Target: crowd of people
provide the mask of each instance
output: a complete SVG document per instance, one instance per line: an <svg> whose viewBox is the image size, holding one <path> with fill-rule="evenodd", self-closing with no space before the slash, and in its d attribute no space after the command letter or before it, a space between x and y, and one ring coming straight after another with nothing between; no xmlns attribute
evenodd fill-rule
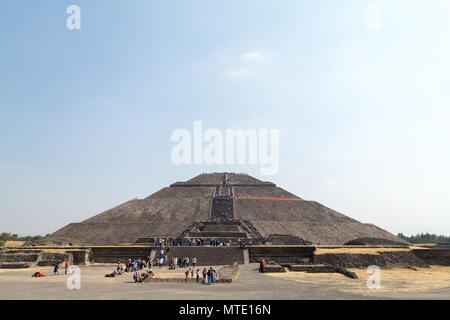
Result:
<svg viewBox="0 0 450 320"><path fill-rule="evenodd" d="M196 283L200 283L200 282L204 284L211 285L211 283L215 283L217 280L217 272L211 267L208 269L205 267L201 273L199 268L195 271L195 275ZM188 268L185 272L185 281L188 282L189 278L194 279L194 269ZM202 279L200 279L200 274L202 277Z"/></svg>
<svg viewBox="0 0 450 320"><path fill-rule="evenodd" d="M134 260L128 259L123 266L120 262L118 262L115 269L110 273L106 274L105 277L116 277L126 273L133 273L133 278L134 282L145 282L146 280L155 276L152 270L153 266L161 268L166 265L170 269L181 268L188 268L185 272L185 281L188 282L191 278L193 281L195 275L196 282L209 285L217 281L217 273L211 266L208 270L205 266L201 272L199 268L195 271L194 271L197 264L197 257L186 257L182 258L174 257L169 257L170 248L165 249L167 250L161 249L159 256L152 259L151 256L147 256L147 260L140 259ZM55 276L59 274L60 264L56 263L53 271ZM32 277L44 277L46 275L38 271L33 273ZM69 260L64 263L65 274L68 274L69 270ZM139 271L144 270L144 273Z"/></svg>
<svg viewBox="0 0 450 320"><path fill-rule="evenodd" d="M187 246L232 246L233 244L231 240L225 241L220 241L213 237L206 239L202 238L186 239L182 239L178 238L174 239L170 238L155 238L154 243L155 247L173 247L186 245ZM242 246L243 242L240 238L239 241L238 246Z"/></svg>
<svg viewBox="0 0 450 320"><path fill-rule="evenodd" d="M197 257L186 257L182 258L170 256L170 248L161 249L158 256L153 259L150 255L146 257L146 260L142 259L133 260L129 258L123 266L120 262L118 262L115 270L109 274L105 275L105 277L115 277L125 273L133 273L133 278L134 282L145 282L146 280L155 276L152 270L152 267L156 267L160 269L164 266L166 266L170 269L182 268L186 268L185 273L185 281L188 282L190 278L198 283L211 284L217 282L217 273L211 266L208 270L206 267L201 272L199 267L195 270L197 263Z"/></svg>
<svg viewBox="0 0 450 320"><path fill-rule="evenodd" d="M169 249L161 249L159 258L152 259L149 255L145 261L140 259L134 260L128 259L125 263L125 267L118 261L116 268L110 273L105 275L105 277L116 277L125 273L129 273L133 272L133 278L134 282L144 282L149 279L155 277L155 275L152 270L152 266L159 266L160 269L164 265L168 265L169 269L182 268L187 268L185 272L185 281L187 282L194 279L194 273L196 283L202 283L208 285L217 282L217 273L211 266L208 270L205 266L201 272L199 267L195 272L194 270L198 260L194 257L191 259L187 257L180 259L176 257L168 257ZM262 257L259 261L259 272L264 273L265 261ZM32 277L43 277L46 275L38 271L33 274ZM54 275L59 275L59 264L54 265ZM65 267L65 274L67 274L69 270L69 262L66 260ZM142 272L139 270L145 270Z"/></svg>

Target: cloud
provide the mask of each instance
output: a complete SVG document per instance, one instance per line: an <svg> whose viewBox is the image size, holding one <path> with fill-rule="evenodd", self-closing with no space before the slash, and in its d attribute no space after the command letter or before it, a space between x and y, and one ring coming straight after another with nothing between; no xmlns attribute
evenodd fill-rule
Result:
<svg viewBox="0 0 450 320"><path fill-rule="evenodd" d="M240 57L241 60L245 60L246 61L241 63L246 66L250 64L244 62L257 62L265 60L268 60L263 56L261 52L257 52L255 51L256 52L251 52L247 53ZM247 76L249 73L249 69L248 69L244 67L238 67L240 68L236 68L230 69L222 73L225 76L233 78L237 78Z"/></svg>
<svg viewBox="0 0 450 320"><path fill-rule="evenodd" d="M256 61L260 61L265 60L265 57L260 53L262 52L251 52L242 56L241 59Z"/></svg>
<svg viewBox="0 0 450 320"><path fill-rule="evenodd" d="M241 68L237 69L233 69L226 71L223 73L225 76L232 77L242 77L248 74L248 69L244 68Z"/></svg>
<svg viewBox="0 0 450 320"><path fill-rule="evenodd" d="M325 181L325 184L328 185L335 185L337 184L337 180L333 179L331 180L329 180Z"/></svg>

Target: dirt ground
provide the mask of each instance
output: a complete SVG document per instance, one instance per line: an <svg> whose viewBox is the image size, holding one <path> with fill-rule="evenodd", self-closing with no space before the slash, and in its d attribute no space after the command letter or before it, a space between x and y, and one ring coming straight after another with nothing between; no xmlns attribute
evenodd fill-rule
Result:
<svg viewBox="0 0 450 320"><path fill-rule="evenodd" d="M6 247L10 248L14 248L23 246L26 243L23 241L6 241L4 244L5 249Z"/></svg>
<svg viewBox="0 0 450 320"><path fill-rule="evenodd" d="M102 265L81 266L81 288L77 290L69 290L66 285L68 276L63 274L54 277L51 267L15 270L0 270L0 299L74 299L159 299L182 300L187 299L200 300L221 299L230 300L243 299L256 300L277 299L281 300L304 299L450 299L450 267L442 267L434 266L428 269L420 269L416 271L408 269L381 270L381 290L367 290L366 281L370 275L361 269L353 269L358 275L360 279L350 279L340 274L311 274L299 272L264 274L258 273L258 265L241 265L232 283L219 283L211 285L198 284L193 281L188 283L166 282L133 283L132 274L126 274L113 278L105 278L104 275L113 271L115 265L101 264ZM173 270L153 268L157 277L184 277L184 269ZM48 275L42 278L32 278L31 275L38 270Z"/></svg>
<svg viewBox="0 0 450 320"><path fill-rule="evenodd" d="M357 274L358 279L349 279L340 274L334 273L328 273L324 274L318 273L288 272L287 273L269 274L269 276L304 283L311 283L324 285L339 286L341 292L369 294L377 295L381 293L407 293L424 292L432 290L450 289L450 267L442 266L431 266L430 268L404 269L399 268L389 269L380 269L380 289L369 289L367 285L367 280L373 274L369 274L366 269L347 269ZM450 299L450 291L448 297Z"/></svg>
<svg viewBox="0 0 450 320"><path fill-rule="evenodd" d="M417 247L399 248L363 248L357 247L355 248L320 248L316 248L315 255L328 254L328 253L333 254L365 254L380 255L380 252L407 252Z"/></svg>

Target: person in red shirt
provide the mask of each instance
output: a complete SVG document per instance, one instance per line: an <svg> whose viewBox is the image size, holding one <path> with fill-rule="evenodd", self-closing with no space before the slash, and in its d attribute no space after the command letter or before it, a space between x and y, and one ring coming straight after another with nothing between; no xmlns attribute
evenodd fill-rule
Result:
<svg viewBox="0 0 450 320"><path fill-rule="evenodd" d="M65 266L65 274L67 274L69 269L69 263L70 262L66 261Z"/></svg>

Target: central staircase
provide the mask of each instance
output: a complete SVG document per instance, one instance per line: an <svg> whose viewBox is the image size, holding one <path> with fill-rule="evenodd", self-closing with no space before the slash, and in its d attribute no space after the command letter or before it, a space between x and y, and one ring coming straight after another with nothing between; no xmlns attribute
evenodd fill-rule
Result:
<svg viewBox="0 0 450 320"><path fill-rule="evenodd" d="M203 224L198 226L194 231L189 232L188 236L192 238L208 238L223 239L232 240L240 238L247 238L247 233L240 228L240 221L224 221L212 220L203 223Z"/></svg>
<svg viewBox="0 0 450 320"><path fill-rule="evenodd" d="M216 186L214 192L211 204L210 219L207 221L199 222L195 223L189 227L183 233L181 237L187 239L211 239L213 238L221 242L227 243L230 242L234 245L240 240L244 243L248 243L250 239L259 239L263 237L261 235L250 221L234 219L233 192L232 186L228 184L228 178L225 173L222 178L222 184Z"/></svg>
<svg viewBox="0 0 450 320"><path fill-rule="evenodd" d="M233 213L233 201L230 197L226 196L216 196L218 197L214 197L212 204L211 213L211 220L220 220L233 219L234 214Z"/></svg>

